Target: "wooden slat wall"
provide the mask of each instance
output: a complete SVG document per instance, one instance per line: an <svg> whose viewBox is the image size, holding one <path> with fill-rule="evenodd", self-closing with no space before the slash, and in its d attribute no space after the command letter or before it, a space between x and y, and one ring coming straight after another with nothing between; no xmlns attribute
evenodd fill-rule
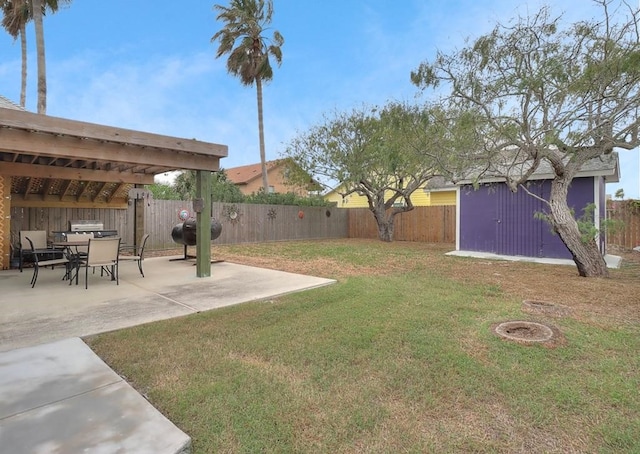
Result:
<svg viewBox="0 0 640 454"><path fill-rule="evenodd" d="M620 231L607 235L607 244L610 246L616 246L625 249L629 249L640 246L640 207L636 201L626 200L628 201L607 201L607 219L622 221L624 225Z"/></svg>
<svg viewBox="0 0 640 454"><path fill-rule="evenodd" d="M11 212L11 234L12 244L17 244L20 230L44 230L48 232L49 240L54 240L52 231L67 231L69 227L69 220L99 220L103 222L105 230L116 230L123 235L123 242L127 241L125 235L128 230L127 223L128 218L127 213L130 210L112 209L93 209L65 208L18 208L12 207Z"/></svg>
<svg viewBox="0 0 640 454"><path fill-rule="evenodd" d="M456 206L435 206L433 207L417 207L412 210L396 216L394 223L394 239L400 241L411 241L435 243L455 243ZM349 238L378 238L377 226L370 209L349 209Z"/></svg>
<svg viewBox="0 0 640 454"><path fill-rule="evenodd" d="M10 193L11 181L10 177L0 175L0 269L9 269L11 260L12 250L11 245L12 245L10 233L11 232L10 223Z"/></svg>

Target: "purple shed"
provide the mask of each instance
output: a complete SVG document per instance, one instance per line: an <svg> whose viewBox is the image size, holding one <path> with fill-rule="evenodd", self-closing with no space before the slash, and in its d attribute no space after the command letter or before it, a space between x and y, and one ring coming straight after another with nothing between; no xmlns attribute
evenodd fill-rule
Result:
<svg viewBox="0 0 640 454"><path fill-rule="evenodd" d="M558 236L552 232L548 223L535 217L535 213L547 211L543 202L521 190L514 193L509 190L503 178L482 179L479 189L475 189L469 181L458 183L457 226L456 251L492 253L507 256L571 259L571 254ZM619 165L617 152L610 155L595 159L587 163L572 182L568 196L568 203L578 218L582 216L586 207L591 204L595 205L593 216L596 227L600 228L602 220L606 218L606 202L605 183L610 182L617 182L619 178ZM541 166L526 184L528 191L548 201L550 193L552 173L549 167ZM605 253L604 234L600 238L601 252Z"/></svg>

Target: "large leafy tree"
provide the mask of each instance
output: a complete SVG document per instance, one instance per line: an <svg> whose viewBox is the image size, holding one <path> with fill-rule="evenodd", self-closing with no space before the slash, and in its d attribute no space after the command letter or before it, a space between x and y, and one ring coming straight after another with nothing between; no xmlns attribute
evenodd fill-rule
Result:
<svg viewBox="0 0 640 454"><path fill-rule="evenodd" d="M228 7L217 4L213 6L219 13L216 19L225 23L222 29L215 33L211 39L212 43L218 40L219 44L216 54L216 59L228 53L227 66L228 72L239 78L243 85L252 86L255 82L257 99L259 142L263 187L265 191L269 190L266 163L263 116L263 82L272 80L273 74L270 57L280 66L282 59L281 47L284 43L284 39L278 31L274 31L271 38L264 35L272 21L273 9L273 0L231 0Z"/></svg>
<svg viewBox="0 0 640 454"><path fill-rule="evenodd" d="M166 183L154 183L145 187L152 193L154 200L182 200L180 196L173 185Z"/></svg>
<svg viewBox="0 0 640 454"><path fill-rule="evenodd" d="M244 201L244 196L240 190L233 182L229 180L224 169L221 169L217 172L213 172L211 187L212 201L217 202L236 203L240 203ZM196 184L196 171L185 171L177 176L172 187L179 199L184 200L192 200L195 198Z"/></svg>
<svg viewBox="0 0 640 454"><path fill-rule="evenodd" d="M436 88L445 93L442 103L461 111L465 111L475 118L476 143L464 157L467 163L483 163L483 171L503 176L513 190L526 190L525 182L540 165L549 166L554 172L549 199L544 199L547 219L571 253L581 276L608 276L608 269L593 235L586 240L567 202L568 191L573 179L588 161L609 156L615 148L631 149L639 145L640 71L640 52L637 12L624 3L614 3L610 0L596 0L602 14L597 20L585 20L567 26L546 7L531 17L520 18L509 26L497 25L493 31L452 54L438 53L433 61L422 63L412 74L412 81L421 89Z"/></svg>
<svg viewBox="0 0 640 454"><path fill-rule="evenodd" d="M37 109L38 113L46 113L46 65L43 23L42 19L47 10L56 13L61 3L70 3L72 0L0 0L0 8L3 13L2 25L9 34L16 40L19 36L21 41L22 63L21 86L20 105L25 108L26 102L27 58L26 24L33 19L36 39L38 80L38 96Z"/></svg>
<svg viewBox="0 0 640 454"><path fill-rule="evenodd" d="M337 190L344 198L353 193L366 197L369 208L377 222L379 238L383 241L393 241L395 215L414 209L411 199L412 193L425 185L427 181L439 175L442 142L439 140L441 128L440 123L441 111L434 108L425 108L392 102L381 108L361 107L347 113L337 113L332 117L325 117L324 123L313 127L293 139L284 153L295 162L300 172L291 174L291 178L300 177L300 183L308 182L310 174L316 182L328 187L337 184Z"/></svg>

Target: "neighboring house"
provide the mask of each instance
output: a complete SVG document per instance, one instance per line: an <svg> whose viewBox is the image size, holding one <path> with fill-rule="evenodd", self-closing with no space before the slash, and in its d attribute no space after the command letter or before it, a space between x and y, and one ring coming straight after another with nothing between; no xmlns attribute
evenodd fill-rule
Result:
<svg viewBox="0 0 640 454"><path fill-rule="evenodd" d="M509 256L521 256L525 257L571 259L571 254L557 234L553 233L547 222L534 216L538 212L548 212L546 205L520 188L516 193L511 192L502 178L482 178L476 190L469 180L458 182L457 225L456 251L483 252ZM577 218L584 216L586 207L592 203L595 207L593 219L596 228L601 229L602 222L606 217L606 199L605 186L607 182L618 183L620 174L618 156L615 152L609 155L589 161L572 181L567 200ZM544 199L549 200L553 172L545 161L529 179L526 185L529 191ZM601 253L606 254L605 235L599 235Z"/></svg>
<svg viewBox="0 0 640 454"><path fill-rule="evenodd" d="M267 161L267 175L269 186L268 193L287 193L292 192L299 196L304 197L309 196L309 188L299 186L295 186L288 182L288 163L286 159L281 160ZM224 169L228 179L236 185L244 195L248 195L259 192L263 186L262 181L262 167L260 163Z"/></svg>
<svg viewBox="0 0 640 454"><path fill-rule="evenodd" d="M456 203L456 187L452 184L436 179L431 179L425 186L414 191L410 198L414 206L418 207L425 206L454 206ZM366 197L353 193L345 197L340 194L343 190L342 184L328 192L324 196L325 200L335 203L338 208L368 208L368 202ZM392 193L388 190L388 195L385 196L385 200L391 197Z"/></svg>

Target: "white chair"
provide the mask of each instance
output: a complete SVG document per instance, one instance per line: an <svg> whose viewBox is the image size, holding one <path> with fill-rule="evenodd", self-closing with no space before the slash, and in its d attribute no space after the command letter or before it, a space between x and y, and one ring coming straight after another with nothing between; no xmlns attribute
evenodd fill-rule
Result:
<svg viewBox="0 0 640 454"><path fill-rule="evenodd" d="M120 261L136 261L138 265L139 270L143 278L144 276L142 264L144 257L144 251L146 243L150 235L146 233L142 238L141 244L136 250L132 247L127 247L125 246L121 247L120 252L129 250L133 250L134 255L120 255L119 258Z"/></svg>
<svg viewBox="0 0 640 454"><path fill-rule="evenodd" d="M39 260L37 250L34 246L33 241L29 237L25 237L26 242L28 242L30 246L32 253L34 262L34 273L31 280L31 287L34 288L37 280L40 267L52 266L60 264L68 265L68 259L63 257L64 258L55 258L44 260ZM68 275L68 268L67 273Z"/></svg>
<svg viewBox="0 0 640 454"><path fill-rule="evenodd" d="M112 278L119 286L118 267L118 260L121 237L109 237L107 238L91 238L88 243L87 250L87 258L81 262L85 267L85 288L88 288L88 268L99 267L104 270L110 271Z"/></svg>

